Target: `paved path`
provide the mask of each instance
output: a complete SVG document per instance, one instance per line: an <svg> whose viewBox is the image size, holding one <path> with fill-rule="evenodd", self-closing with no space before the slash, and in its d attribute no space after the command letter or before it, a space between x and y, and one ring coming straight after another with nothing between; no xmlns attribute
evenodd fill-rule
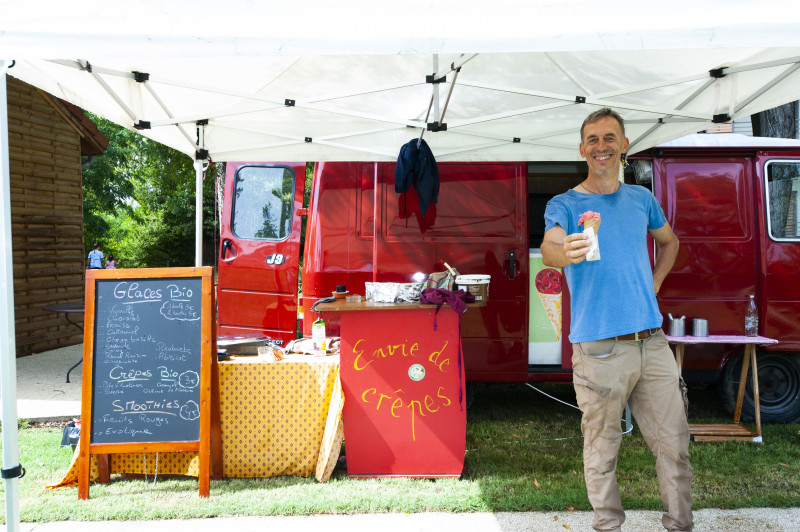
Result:
<svg viewBox="0 0 800 532"><path fill-rule="evenodd" d="M506 532L591 531L591 512L554 513L550 512L522 512L518 513L467 513L373 514L222 518L186 520L91 522L21 523L20 532L105 532L110 529L116 532L173 532L187 530L194 532L218 532L222 530L234 530L238 532L288 531L297 532L345 531L350 532ZM800 529L800 509L756 509L722 510L710 509L695 512L695 532L781 532L794 532ZM660 512L628 511L628 518L622 529L626 532L661 531Z"/></svg>
<svg viewBox="0 0 800 532"><path fill-rule="evenodd" d="M82 344L75 345L16 359L17 371L17 418L33 421L61 421L80 417L81 399L82 365L75 368L70 375L71 383L66 383L66 371L82 357Z"/></svg>

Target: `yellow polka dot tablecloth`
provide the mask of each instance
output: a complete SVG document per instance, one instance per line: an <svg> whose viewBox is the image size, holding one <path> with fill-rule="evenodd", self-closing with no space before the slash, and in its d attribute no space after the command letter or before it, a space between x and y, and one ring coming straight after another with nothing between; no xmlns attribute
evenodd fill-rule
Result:
<svg viewBox="0 0 800 532"><path fill-rule="evenodd" d="M239 357L219 362L220 406L223 476L229 478L249 478L291 475L307 477L314 475L321 483L329 478L336 464L340 452L343 435L341 417L343 397L339 374L339 356L318 357L295 355L278 362L268 362L262 357ZM197 476L199 467L197 452L176 452L172 453L133 453L108 455L110 474ZM78 463L76 454L69 470L62 481L46 488L53 489L77 485ZM93 455L91 462L91 481L98 478L96 459Z"/></svg>

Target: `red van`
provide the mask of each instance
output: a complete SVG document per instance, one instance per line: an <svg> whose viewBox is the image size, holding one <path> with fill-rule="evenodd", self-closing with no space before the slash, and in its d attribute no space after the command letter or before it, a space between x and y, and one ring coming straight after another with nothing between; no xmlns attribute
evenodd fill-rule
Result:
<svg viewBox="0 0 800 532"><path fill-rule="evenodd" d="M219 324L220 334L263 333L282 343L296 337L301 217L308 214L302 276L303 336L310 336L311 305L343 284L350 292L363 294L365 281L413 282L416 274L443 271L445 261L463 274L490 274L488 305L467 311L461 324L468 382L571 382L571 348L567 339L569 319L568 286L559 291L560 272L543 266L538 251L544 232L543 213L548 199L578 184L587 175L585 162L439 163L440 197L422 216L415 192L394 193L394 163L331 162L315 164L309 207L302 209L305 163L228 163L219 262ZM800 257L800 143L726 135L694 135L691 142L739 138L739 146L691 146L685 139L632 155L625 182L646 187L657 197L681 243L680 254L658 297L664 316L708 319L711 334L743 334L745 307L754 294L760 314L760 334L780 341L758 353L762 419L767 422L796 422L800 418L800 283L796 270ZM686 348L684 375L688 381L717 383L724 403L732 409L741 365L741 345L708 345ZM325 317L329 335L338 335L338 323L334 315ZM753 405L745 400L744 415L752 415Z"/></svg>

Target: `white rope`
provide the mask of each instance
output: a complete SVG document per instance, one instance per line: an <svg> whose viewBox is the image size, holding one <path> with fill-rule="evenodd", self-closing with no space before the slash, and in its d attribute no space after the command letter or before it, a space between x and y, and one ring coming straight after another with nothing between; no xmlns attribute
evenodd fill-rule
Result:
<svg viewBox="0 0 800 532"><path fill-rule="evenodd" d="M549 398L564 405L575 409L580 411L579 407L566 402L561 400L546 393L533 386L529 383L525 383L528 387ZM632 426L631 429L625 431L621 434L626 435L632 433ZM626 418L621 418L621 422L627 422Z"/></svg>

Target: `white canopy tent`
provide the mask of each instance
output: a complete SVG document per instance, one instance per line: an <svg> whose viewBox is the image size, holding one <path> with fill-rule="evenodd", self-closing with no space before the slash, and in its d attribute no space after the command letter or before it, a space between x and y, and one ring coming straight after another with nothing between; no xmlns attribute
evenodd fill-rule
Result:
<svg viewBox="0 0 800 532"><path fill-rule="evenodd" d="M172 1L133 1L117 5L100 0L66 3L50 0L0 1L0 67L10 75L187 154L199 160L391 161L407 141L423 134L439 161L537 161L578 159L579 126L588 112L609 105L623 114L633 152L800 98L800 14L791 0L693 2L681 0L670 3L614 2L611 12L588 0L498 0L494 2L415 0L399 2L299 0L292 3ZM13 288L8 187L7 129L0 123L2 229L5 240L0 256L4 276L0 281L0 336L10 340L2 346L3 421L15 420L14 391ZM16 435L4 430L4 467L15 467ZM9 531L17 514L9 505L17 486L11 478L6 490ZM5 123L5 97L1 98L0 120Z"/></svg>
<svg viewBox="0 0 800 532"><path fill-rule="evenodd" d="M474 1L334 2L310 0L287 3L231 2L139 1L114 10L101 0L66 5L50 0L5 3L1 0L0 51L3 59L17 61L8 74L192 156L197 152L197 122L204 124L204 146L213 160L395 160L401 146L443 115L447 130L424 134L438 161L565 160L577 158L578 126L589 111L608 105L622 112L633 152L707 127L715 121L741 118L796 98L800 79L800 16L790 1L743 2L673 2L668 9L626 1L614 3L614 13L597 14L596 3L585 1L499 1L488 5Z"/></svg>

